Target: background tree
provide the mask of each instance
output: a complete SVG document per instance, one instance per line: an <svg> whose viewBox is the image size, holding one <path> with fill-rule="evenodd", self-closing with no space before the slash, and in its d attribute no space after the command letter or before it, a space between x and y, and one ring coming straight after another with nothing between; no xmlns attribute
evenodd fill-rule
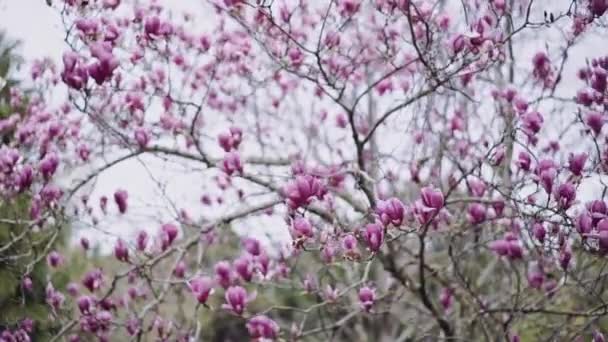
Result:
<svg viewBox="0 0 608 342"><path fill-rule="evenodd" d="M58 288L65 290L70 276L65 272L50 271L48 262L56 257L58 263L63 263L59 254L52 258L46 255L62 246L68 233L62 232L58 235L39 230L36 223L30 220L30 209L31 195L23 193L3 202L0 206L0 246L0 312L0 320L1 330L24 329L32 340L48 340L59 331L52 318L53 312L48 305L45 289L50 280ZM0 32L0 133L4 144L2 148L13 158L19 157L11 148L14 144L14 126L26 113L28 106L27 101L29 90L21 84L18 74L23 61L19 53L20 42L11 39L6 33Z"/></svg>

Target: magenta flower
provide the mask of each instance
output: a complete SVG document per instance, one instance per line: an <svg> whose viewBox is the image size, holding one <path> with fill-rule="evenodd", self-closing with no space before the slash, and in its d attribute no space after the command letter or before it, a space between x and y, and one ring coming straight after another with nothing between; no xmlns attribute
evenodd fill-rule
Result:
<svg viewBox="0 0 608 342"><path fill-rule="evenodd" d="M144 27L145 34L149 37L152 38L155 36L160 36L161 34L161 23L160 19L156 16L151 16L153 17L149 17L145 20Z"/></svg>
<svg viewBox="0 0 608 342"><path fill-rule="evenodd" d="M91 45L91 55L97 59L87 67L88 74L93 78L98 85L100 85L111 78L115 70L119 65L119 61L112 53L112 45L108 42L101 42Z"/></svg>
<svg viewBox="0 0 608 342"><path fill-rule="evenodd" d="M600 134L604 125L606 121L603 114L598 112L591 112L586 115L585 120L586 125L587 125L596 136Z"/></svg>
<svg viewBox="0 0 608 342"><path fill-rule="evenodd" d="M63 58L64 68L61 74L62 81L71 88L79 90L86 86L88 79L88 73L85 67L84 68L81 64L79 55L74 52L70 52L63 53Z"/></svg>
<svg viewBox="0 0 608 342"><path fill-rule="evenodd" d="M518 259L522 258L523 254L523 250L518 240L513 238L505 237L505 239L496 240L490 243L489 247L492 251L501 256L506 256L511 259Z"/></svg>
<svg viewBox="0 0 608 342"><path fill-rule="evenodd" d="M247 291L243 287L239 286L232 286L227 289L225 296L226 303L222 305L222 308L229 310L235 314L240 316L244 311L248 303L254 300L256 296L255 293L248 295Z"/></svg>
<svg viewBox="0 0 608 342"><path fill-rule="evenodd" d="M180 260L176 265L173 271L174 276L178 278L184 278L186 271L186 263L182 260Z"/></svg>
<svg viewBox="0 0 608 342"><path fill-rule="evenodd" d="M93 36L96 35L99 29L99 23L97 20L88 18L80 18L75 21L75 27L84 34L89 36Z"/></svg>
<svg viewBox="0 0 608 342"><path fill-rule="evenodd" d="M354 15L359 10L361 3L360 5L360 0L341 0L337 3L339 4L340 14L344 17L349 17Z"/></svg>
<svg viewBox="0 0 608 342"><path fill-rule="evenodd" d="M469 188L472 195L476 197L481 197L485 194L486 188L486 187L485 183L481 180L477 178L473 178L467 181L467 183Z"/></svg>
<svg viewBox="0 0 608 342"><path fill-rule="evenodd" d="M20 193L30 188L33 182L34 178L34 171L30 165L26 165L15 175L15 185Z"/></svg>
<svg viewBox="0 0 608 342"><path fill-rule="evenodd" d="M86 251L89 250L89 249L91 245L89 241L89 239L84 236L80 238L80 245L82 248L82 249Z"/></svg>
<svg viewBox="0 0 608 342"><path fill-rule="evenodd" d="M168 223L167 224L163 224L161 228L161 246L162 250L166 250L173 242L176 238L178 234L178 228L174 224Z"/></svg>
<svg viewBox="0 0 608 342"><path fill-rule="evenodd" d="M367 286L360 288L358 295L360 303L362 307L365 311L369 312L373 306L376 299L375 289L374 289Z"/></svg>
<svg viewBox="0 0 608 342"><path fill-rule="evenodd" d="M546 53L542 52L537 52L534 56L532 60L533 68L533 74L535 78L543 82L547 86L550 84L552 73L551 61L550 60Z"/></svg>
<svg viewBox="0 0 608 342"><path fill-rule="evenodd" d="M468 206L468 217L469 221L473 224L479 224L486 220L486 210L485 206L479 203L473 203Z"/></svg>
<svg viewBox="0 0 608 342"><path fill-rule="evenodd" d="M81 296L77 299L77 305L80 311L83 315L85 315L90 313L90 309L92 308L94 304L94 300L90 297L85 295Z"/></svg>
<svg viewBox="0 0 608 342"><path fill-rule="evenodd" d="M577 103L586 107L590 107L593 103L594 102L593 91L592 89L582 89L577 92L577 95L575 100L576 102Z"/></svg>
<svg viewBox="0 0 608 342"><path fill-rule="evenodd" d="M273 340L278 338L280 328L276 322L264 315L257 315L252 318L248 321L246 325L250 338L254 339L264 339Z"/></svg>
<svg viewBox="0 0 608 342"><path fill-rule="evenodd" d="M242 174L243 172L243 166L239 154L235 152L229 152L225 154L222 164L222 169L227 175L231 176L235 173Z"/></svg>
<svg viewBox="0 0 608 342"><path fill-rule="evenodd" d="M518 155L517 165L524 171L530 171L531 162L531 158L529 154L525 152L520 152Z"/></svg>
<svg viewBox="0 0 608 342"><path fill-rule="evenodd" d="M533 288L537 289L541 289L545 279L545 275L542 269L539 265L538 263L534 262L535 263L531 263L530 267L528 268L527 277L529 285Z"/></svg>
<svg viewBox="0 0 608 342"><path fill-rule="evenodd" d="M284 194L287 200L287 203L290 208L294 210L298 208L307 206L315 196L321 200L325 194L326 191L321 183L317 178L310 175L298 175L295 180L284 188Z"/></svg>
<svg viewBox="0 0 608 342"><path fill-rule="evenodd" d="M263 276L267 276L269 271L270 262L270 258L268 256L265 252L262 252L259 256L255 257L255 269L259 271Z"/></svg>
<svg viewBox="0 0 608 342"><path fill-rule="evenodd" d="M129 261L129 250L127 245L123 239L118 239L114 247L114 254L117 260L128 263Z"/></svg>
<svg viewBox="0 0 608 342"><path fill-rule="evenodd" d="M530 112L522 116L522 121L524 130L530 135L534 135L538 133L542 127L544 120L540 113L535 111L536 112Z"/></svg>
<svg viewBox="0 0 608 342"><path fill-rule="evenodd" d="M569 183L564 183L558 186L555 196L560 208L567 209L571 207L576 197L576 190L573 184L568 182Z"/></svg>
<svg viewBox="0 0 608 342"><path fill-rule="evenodd" d="M533 235L540 243L544 243L546 234L546 230L544 226L540 223L535 223L533 226Z"/></svg>
<svg viewBox="0 0 608 342"><path fill-rule="evenodd" d="M439 300L444 310L448 310L451 308L453 301L454 290L450 287L446 287L441 290Z"/></svg>
<svg viewBox="0 0 608 342"><path fill-rule="evenodd" d="M233 143L231 134L227 133L222 133L218 135L218 142L220 146L226 152L230 152L233 147Z"/></svg>
<svg viewBox="0 0 608 342"><path fill-rule="evenodd" d="M443 194L440 189L435 189L431 187L422 188L421 193L422 202L425 207L431 208L437 210L441 209L444 205L444 198Z"/></svg>
<svg viewBox="0 0 608 342"><path fill-rule="evenodd" d="M601 17L608 9L608 1L604 0L589 0L587 3L588 8L591 13L594 17Z"/></svg>
<svg viewBox="0 0 608 342"><path fill-rule="evenodd" d="M581 176L588 156L586 153L575 154L571 153L569 156L568 161L568 169L576 176Z"/></svg>
<svg viewBox="0 0 608 342"><path fill-rule="evenodd" d="M115 9L120 5L121 1L122 0L103 0L103 7L107 9Z"/></svg>
<svg viewBox="0 0 608 342"><path fill-rule="evenodd" d="M66 287L67 292L71 295L70 296L74 297L79 294L79 289L77 284L73 282L70 282Z"/></svg>
<svg viewBox="0 0 608 342"><path fill-rule="evenodd" d="M232 285L232 269L230 263L226 261L221 261L216 264L214 268L217 282L225 289Z"/></svg>
<svg viewBox="0 0 608 342"><path fill-rule="evenodd" d="M404 218L405 210L403 203L399 199L395 198L391 198L385 201L379 200L377 204L375 212L379 217L384 226L389 226L387 225L392 224L395 226L400 226L402 223Z"/></svg>
<svg viewBox="0 0 608 342"><path fill-rule="evenodd" d="M147 146L149 142L149 135L147 131L145 129L141 128L137 128L134 132L134 137L136 142L141 149L145 149Z"/></svg>
<svg viewBox="0 0 608 342"><path fill-rule="evenodd" d="M314 233L313 232L313 228L310 222L305 218L301 217L297 217L292 223L291 227L292 233L295 239L301 239L312 238Z"/></svg>
<svg viewBox="0 0 608 342"><path fill-rule="evenodd" d="M584 235L590 233L593 227L593 223L591 215L587 212L582 212L577 218L575 224L577 231L582 235Z"/></svg>
<svg viewBox="0 0 608 342"><path fill-rule="evenodd" d="M357 247L358 242L354 235L352 234L348 234L342 238L342 246L345 251L354 251Z"/></svg>
<svg viewBox="0 0 608 342"><path fill-rule="evenodd" d="M541 172L539 176L539 180L541 185L548 194L551 194L552 192L554 182L557 176L557 172L555 168L551 168L541 171Z"/></svg>
<svg viewBox="0 0 608 342"><path fill-rule="evenodd" d="M41 173L46 180L50 179L56 171L59 164L59 160L56 154L52 153L47 155L46 155L44 159L40 162L39 167L39 169Z"/></svg>
<svg viewBox="0 0 608 342"><path fill-rule="evenodd" d="M28 276L27 276L23 278L22 282L22 286L26 291L31 292L33 288L33 284L32 279Z"/></svg>
<svg viewBox="0 0 608 342"><path fill-rule="evenodd" d="M382 245L384 237L384 233L383 228L380 224L376 223L368 224L365 229L364 233L364 237L367 244L371 252L375 252L379 251L379 250Z"/></svg>
<svg viewBox="0 0 608 342"><path fill-rule="evenodd" d="M213 285L213 280L208 277L200 276L192 279L188 282L188 286L195 297L200 304L205 304L210 296L214 292Z"/></svg>
<svg viewBox="0 0 608 342"><path fill-rule="evenodd" d="M566 271L569 267L571 263L572 257L572 253L569 247L566 246L560 250L559 261L560 266Z"/></svg>
<svg viewBox="0 0 608 342"><path fill-rule="evenodd" d="M258 239L247 237L242 241L242 245L248 253L252 255L253 256L257 256L261 254L262 250L261 244L260 243Z"/></svg>
<svg viewBox="0 0 608 342"><path fill-rule="evenodd" d="M54 268L58 267L62 264L64 260L62 255L58 252L54 250L47 255L47 261L48 265Z"/></svg>
<svg viewBox="0 0 608 342"><path fill-rule="evenodd" d="M53 308L55 310L57 310L61 308L65 300L65 296L54 288L51 282L50 281L47 285L46 290L46 300L47 304Z"/></svg>
<svg viewBox="0 0 608 342"><path fill-rule="evenodd" d="M136 238L136 247L138 251L145 251L146 248L148 243L148 235L146 231L142 230L140 230L137 235Z"/></svg>
<svg viewBox="0 0 608 342"><path fill-rule="evenodd" d="M123 214L126 212L127 208L127 204L128 194L126 190L119 189L121 190L117 190L114 194L114 200L117 206L120 213Z"/></svg>
<svg viewBox="0 0 608 342"><path fill-rule="evenodd" d="M87 273L86 273L82 281L83 286L84 286L91 292L93 292L100 288L103 283L103 273L101 269L96 269Z"/></svg>
<svg viewBox="0 0 608 342"><path fill-rule="evenodd" d="M253 264L251 257L247 255L243 255L237 259L233 262L233 266L236 272L241 278L247 282L249 282L252 280L253 274L254 269Z"/></svg>

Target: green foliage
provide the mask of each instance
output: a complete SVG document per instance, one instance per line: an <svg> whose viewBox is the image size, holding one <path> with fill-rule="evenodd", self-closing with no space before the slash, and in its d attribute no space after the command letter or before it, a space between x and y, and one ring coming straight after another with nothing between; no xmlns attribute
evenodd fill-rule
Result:
<svg viewBox="0 0 608 342"><path fill-rule="evenodd" d="M66 229L60 230L54 245L48 246L58 230L52 229L39 229L28 222L30 197L26 195L22 195L12 200L0 203L0 262L0 331L7 328L11 329L18 325L25 317L34 320L34 331L30 337L35 341L46 341L59 328L57 322L52 319L51 310L46 301L45 288L50 278L56 288L61 289L67 285L68 275L59 271L51 274L46 263L45 255L49 248L55 248L60 245L66 234ZM19 81L12 77L21 62L21 58L17 53L19 42L8 39L5 33L0 32L0 119L6 118L14 113L23 113L25 108L12 108L10 102L11 89L19 85ZM26 291L22 286L23 280L26 275L32 280L33 287L31 291ZM8 132L2 138L4 144L11 144L12 132Z"/></svg>

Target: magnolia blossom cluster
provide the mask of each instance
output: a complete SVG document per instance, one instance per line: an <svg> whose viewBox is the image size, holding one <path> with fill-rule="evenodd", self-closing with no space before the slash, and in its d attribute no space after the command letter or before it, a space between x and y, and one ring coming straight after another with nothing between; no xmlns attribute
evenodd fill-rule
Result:
<svg viewBox="0 0 608 342"><path fill-rule="evenodd" d="M26 306L39 300L47 318L30 317L2 326L0 341L35 341L40 326L51 325L52 340L255 340L395 340L402 339L523 341L538 338L603 341L601 318L608 308L602 301L608 240L608 213L604 177L608 167L608 141L605 130L608 89L608 56L575 56L573 48L601 29L608 6L607 0L583 0L566 6L531 0L458 1L400 0L274 1L213 0L205 2L204 28L194 13L175 13L158 1L65 0L52 3L66 27L66 50L57 65L47 57L34 62L30 73L35 93L12 89L0 100L10 113L0 120L0 194L7 233L0 237L0 263L19 273L15 302ZM149 177L154 195L143 195L118 176L108 188L98 181L111 169L130 161L142 167L141 177ZM108 238L106 255L96 256L94 238L85 233L78 248L62 242L68 225L101 233ZM175 196L172 184L188 184L185 189ZM112 228L126 225L133 231L116 233ZM545 39L557 30L564 41ZM84 262L83 270L72 268L75 259Z"/></svg>

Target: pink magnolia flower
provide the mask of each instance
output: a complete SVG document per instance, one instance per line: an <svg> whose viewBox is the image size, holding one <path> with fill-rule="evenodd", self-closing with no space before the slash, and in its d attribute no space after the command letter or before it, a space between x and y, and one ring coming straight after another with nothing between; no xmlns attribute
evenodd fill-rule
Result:
<svg viewBox="0 0 608 342"><path fill-rule="evenodd" d="M86 295L81 295L77 300L77 305L81 313L85 315L90 313L91 308L94 306L94 301L91 297Z"/></svg>
<svg viewBox="0 0 608 342"><path fill-rule="evenodd" d="M452 306L454 293L454 289L450 288L451 287L446 287L441 290L440 297L439 299L442 306L444 310L449 310Z"/></svg>
<svg viewBox="0 0 608 342"><path fill-rule="evenodd" d="M326 190L319 180L315 177L310 175L300 175L291 183L284 188L284 194L287 199L287 203L291 209L295 209L306 206L310 203L313 197L317 197L320 201L324 197Z"/></svg>
<svg viewBox="0 0 608 342"><path fill-rule="evenodd" d="M147 247L148 243L148 234L145 230L140 230L137 235L136 238L136 246L137 250L141 251L145 251Z"/></svg>
<svg viewBox="0 0 608 342"><path fill-rule="evenodd" d="M156 16L154 16L146 18L144 25L144 30L147 36L151 38L153 38L156 36L160 36L161 34L161 23L160 18Z"/></svg>
<svg viewBox="0 0 608 342"><path fill-rule="evenodd" d="M91 292L93 292L100 288L103 283L103 279L104 279L102 270L100 269L95 269L85 274L85 275L82 281L83 286L84 286Z"/></svg>
<svg viewBox="0 0 608 342"><path fill-rule="evenodd" d="M379 251L384 239L384 233L383 228L380 224L375 223L371 224L368 224L365 229L364 233L364 237L369 248L373 252Z"/></svg>
<svg viewBox="0 0 608 342"><path fill-rule="evenodd" d="M277 339L280 329L277 323L271 319L264 315L258 315L253 317L248 321L246 325L250 338L255 339L265 339L272 340Z"/></svg>
<svg viewBox="0 0 608 342"><path fill-rule="evenodd" d="M173 271L174 276L178 278L184 278L186 271L186 263L182 260L180 260L176 265Z"/></svg>
<svg viewBox="0 0 608 342"><path fill-rule="evenodd" d="M441 209L444 205L444 197L441 191L437 189L430 187L422 188L421 193L422 202L425 207L431 208L437 210Z"/></svg>
<svg viewBox="0 0 608 342"><path fill-rule="evenodd" d="M376 299L375 289L372 288L367 286L361 287L358 294L359 300L363 309L368 312L370 311L374 304Z"/></svg>
<svg viewBox="0 0 608 342"><path fill-rule="evenodd" d="M65 300L65 296L60 292L56 290L51 282L50 281L47 285L46 290L46 301L54 310L58 310L62 307Z"/></svg>
<svg viewBox="0 0 608 342"><path fill-rule="evenodd" d="M604 0L588 0L587 5L589 10L594 17L601 17L608 9L608 1Z"/></svg>
<svg viewBox="0 0 608 342"><path fill-rule="evenodd" d="M129 251L128 247L126 243L123 239L118 239L114 247L114 254L117 260L128 263L129 261Z"/></svg>
<svg viewBox="0 0 608 342"><path fill-rule="evenodd" d="M534 262L535 263L531 263L530 267L528 268L527 277L529 285L533 288L537 289L541 289L542 286L545 280L545 275L542 269L538 263Z"/></svg>
<svg viewBox="0 0 608 342"><path fill-rule="evenodd" d="M225 261L221 261L216 264L214 268L217 282L225 289L232 285L232 279L233 281L232 272L232 268L229 262Z"/></svg>
<svg viewBox="0 0 608 342"><path fill-rule="evenodd" d="M59 160L56 154L52 153L47 155L46 155L44 159L40 162L39 167L39 169L41 173L45 179L50 179L56 171L59 164Z"/></svg>
<svg viewBox="0 0 608 342"><path fill-rule="evenodd" d="M297 217L292 223L291 228L293 237L296 239L303 239L312 238L314 234L312 224L305 218L301 217Z"/></svg>
<svg viewBox="0 0 608 342"><path fill-rule="evenodd" d="M247 237L242 241L242 245L248 253L254 256L257 256L261 254L262 250L261 244L260 243L258 239Z"/></svg>
<svg viewBox="0 0 608 342"><path fill-rule="evenodd" d="M606 120L603 114L598 112L591 112L587 114L585 118L585 122L587 125L595 135L599 135L601 133L604 123L605 125Z"/></svg>
<svg viewBox="0 0 608 342"><path fill-rule="evenodd" d="M473 203L468 206L468 217L469 221L473 224L479 224L486 220L486 211L487 213L485 206L479 203Z"/></svg>
<svg viewBox="0 0 608 342"><path fill-rule="evenodd" d="M588 157L587 153L582 153L578 154L570 153L568 160L568 168L573 175L577 176L581 176L586 162Z"/></svg>
<svg viewBox="0 0 608 342"><path fill-rule="evenodd" d="M128 194L126 190L125 190L119 189L121 190L117 190L114 194L114 200L117 206L120 213L123 214L127 211L127 204Z"/></svg>
<svg viewBox="0 0 608 342"><path fill-rule="evenodd" d="M486 186L483 180L476 178L472 178L467 181L468 186L472 195L476 197L483 197L483 194L484 196L486 190Z"/></svg>
<svg viewBox="0 0 608 342"><path fill-rule="evenodd" d="M81 63L79 55L74 52L69 51L63 54L63 58L64 68L61 74L61 78L63 82L71 88L79 90L86 86L88 79L88 74L87 70Z"/></svg>
<svg viewBox="0 0 608 342"><path fill-rule="evenodd" d="M571 207L576 197L576 190L573 184L568 182L569 183L564 183L559 185L556 190L555 196L560 208L567 209Z"/></svg>
<svg viewBox="0 0 608 342"><path fill-rule="evenodd" d="M502 239L491 242L489 246L492 251L501 256L506 256L511 259L518 259L522 258L523 254L523 250L520 243L517 239L507 237L504 239Z"/></svg>
<svg viewBox="0 0 608 342"><path fill-rule="evenodd" d="M161 228L161 246L162 250L166 250L173 242L177 237L178 233L178 228L174 224L168 223L167 224L163 224Z"/></svg>
<svg viewBox="0 0 608 342"><path fill-rule="evenodd" d="M139 147L143 149L146 148L150 140L148 132L145 129L141 128L137 128L134 132L134 137Z"/></svg>
<svg viewBox="0 0 608 342"><path fill-rule="evenodd" d="M213 285L213 281L210 277L199 276L192 279L188 282L188 286L190 290L200 304L205 304L210 296L214 292Z"/></svg>
<svg viewBox="0 0 608 342"><path fill-rule="evenodd" d="M403 204L399 199L395 198L391 198L385 201L381 200L378 200L375 212L379 217L380 221L386 226L392 224L395 226L400 226L403 221L405 212L405 208Z"/></svg>
<svg viewBox="0 0 608 342"><path fill-rule="evenodd" d="M250 256L244 255L234 261L233 264L234 269L241 278L247 282L251 281L253 276L254 268L253 262Z"/></svg>
<svg viewBox="0 0 608 342"><path fill-rule="evenodd" d="M27 276L23 278L22 282L22 286L26 291L31 292L33 288L33 284L32 279L28 276Z"/></svg>
<svg viewBox="0 0 608 342"><path fill-rule="evenodd" d="M246 308L247 304L255 299L256 295L255 293L248 295L247 291L243 287L239 286L232 286L227 289L225 296L226 303L221 307L232 312L237 315L242 315Z"/></svg>
<svg viewBox="0 0 608 342"><path fill-rule="evenodd" d="M98 85L101 85L112 77L115 70L119 65L119 61L112 53L112 45L108 42L101 42L91 45L91 55L98 60L95 61L87 67L88 74L93 78Z"/></svg>
<svg viewBox="0 0 608 342"><path fill-rule="evenodd" d="M63 264L64 259L62 255L58 252L54 250L47 255L47 261L48 265L54 268L58 267L62 264Z"/></svg>
<svg viewBox="0 0 608 342"><path fill-rule="evenodd" d="M601 331L597 330L594 330L592 336L593 334L593 342L605 342L606 340L604 336ZM607 1L606 6L608 9L608 3Z"/></svg>
<svg viewBox="0 0 608 342"><path fill-rule="evenodd" d="M235 152L229 152L225 154L222 164L222 169L227 175L231 176L235 173L242 174L243 172L243 166L239 154Z"/></svg>

